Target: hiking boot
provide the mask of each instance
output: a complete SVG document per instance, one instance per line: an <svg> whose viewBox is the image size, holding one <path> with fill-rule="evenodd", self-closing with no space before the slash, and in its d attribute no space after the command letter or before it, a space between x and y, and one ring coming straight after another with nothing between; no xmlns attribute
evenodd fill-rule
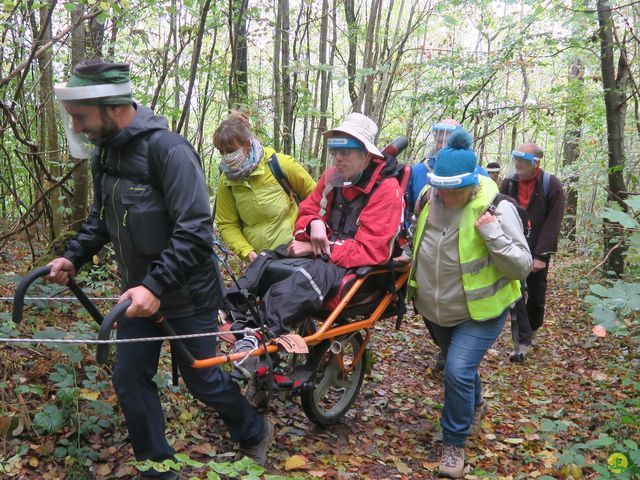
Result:
<svg viewBox="0 0 640 480"><path fill-rule="evenodd" d="M264 466L266 462L267 452L274 440L274 426L269 420L265 419L265 433L263 438L256 446L247 447L240 445L240 452L251 458L257 463L262 466Z"/></svg>
<svg viewBox="0 0 640 480"><path fill-rule="evenodd" d="M248 354L260 348L260 344L258 338L254 336L247 335L235 343L231 352L233 354L243 352L248 352L247 356L239 360L233 361L234 369L232 377L238 377L237 372L242 377L249 380L253 379L259 361L259 357Z"/></svg>
<svg viewBox="0 0 640 480"><path fill-rule="evenodd" d="M445 368L445 364L446 366L444 355L443 357L442 351L439 351L437 356L436 363L435 367L436 371L443 371Z"/></svg>
<svg viewBox="0 0 640 480"><path fill-rule="evenodd" d="M469 436L475 436L480 432L481 428L481 423L484 418L487 414L488 410L488 406L487 402L483 400L481 404L475 408L474 413L473 420L468 433Z"/></svg>
<svg viewBox="0 0 640 480"><path fill-rule="evenodd" d="M438 472L439 476L449 478L462 478L464 475L464 466L465 457L464 448L444 444Z"/></svg>
<svg viewBox="0 0 640 480"><path fill-rule="evenodd" d="M516 363L524 363L526 356L530 354L532 349L532 345L526 344L519 344L509 356L510 361Z"/></svg>

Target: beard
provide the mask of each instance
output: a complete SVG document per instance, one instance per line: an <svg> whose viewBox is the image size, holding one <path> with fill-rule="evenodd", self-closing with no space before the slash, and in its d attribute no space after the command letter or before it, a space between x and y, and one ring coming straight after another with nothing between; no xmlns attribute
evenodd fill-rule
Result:
<svg viewBox="0 0 640 480"><path fill-rule="evenodd" d="M89 132L85 132L92 144L99 145L105 141L116 135L119 131L117 124L106 112L102 107L100 113L101 125L99 129Z"/></svg>

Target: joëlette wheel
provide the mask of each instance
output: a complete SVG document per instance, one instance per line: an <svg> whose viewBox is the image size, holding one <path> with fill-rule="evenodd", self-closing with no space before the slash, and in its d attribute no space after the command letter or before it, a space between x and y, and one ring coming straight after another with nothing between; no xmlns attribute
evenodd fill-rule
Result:
<svg viewBox="0 0 640 480"><path fill-rule="evenodd" d="M324 342L313 349L310 353L308 362L312 362L315 367L315 375L314 388L301 392L301 403L307 417L315 423L322 426L334 424L340 420L351 407L357 398L366 372L366 351L363 352L357 364L352 364L363 342L362 336L358 333L352 333L337 338L333 341ZM334 341L339 342L340 347L330 348ZM341 363L347 373L343 373ZM339 353L332 352L338 349Z"/></svg>

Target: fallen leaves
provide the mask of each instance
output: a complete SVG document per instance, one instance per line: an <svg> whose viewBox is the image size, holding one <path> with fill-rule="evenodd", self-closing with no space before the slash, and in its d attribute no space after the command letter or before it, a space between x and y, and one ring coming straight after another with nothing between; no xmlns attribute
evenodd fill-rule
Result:
<svg viewBox="0 0 640 480"><path fill-rule="evenodd" d="M294 455L289 457L285 463L284 468L286 471L301 470L306 470L310 469L310 465L306 457L302 455Z"/></svg>
<svg viewBox="0 0 640 480"><path fill-rule="evenodd" d="M604 342L585 315L578 292L567 287L571 279L560 270L564 267L556 262L550 278L547 317L539 336L540 347L520 366L507 361L511 345L509 325L481 364L484 397L489 403L489 415L482 421L482 434L467 441L468 478L537 479L544 477L560 478L561 472L555 465L569 444L596 438L598 432L615 420L607 406L630 394L629 387L623 385L615 368L629 357L628 349L610 337ZM420 317L408 312L401 333L393 330L393 321L383 320L376 326L370 349L374 364L363 385L360 396L343 421L325 429L317 428L305 418L296 397L276 398L266 412L277 424L276 442L269 453L269 472L289 477L332 479L392 478L399 479L436 479L442 440L440 413L443 401L443 373L434 371L436 349L428 336ZM6 355L7 379L16 374L15 384L6 386L7 411L0 412L0 437L6 438L8 453L13 454L21 444L26 450L13 464L24 478L62 478L66 469L81 468L71 455L57 461L52 455L60 441L74 434L74 430L36 437L28 421L29 412L38 412L44 398L52 398L56 391L49 380L53 364L64 361L55 351L27 364L36 353L16 348L19 355ZM218 416L188 396L185 390L162 386L161 391L167 415L167 430L170 443L176 450L202 462L231 462L236 450ZM81 445L100 453L87 478L131 478L135 473L123 423L104 432L81 440ZM86 402L98 400L114 405L117 399L110 387L100 392L79 387L78 398ZM20 399L10 396L16 384L24 390ZM206 474L194 467L189 473L196 478L206 478ZM29 385L41 387L42 393L24 389ZM21 427L17 417L25 419Z"/></svg>

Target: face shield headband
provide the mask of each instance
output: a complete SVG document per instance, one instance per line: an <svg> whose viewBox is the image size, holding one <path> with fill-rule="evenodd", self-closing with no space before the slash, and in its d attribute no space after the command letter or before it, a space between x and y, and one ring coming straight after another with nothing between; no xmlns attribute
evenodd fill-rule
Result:
<svg viewBox="0 0 640 480"><path fill-rule="evenodd" d="M90 154L94 147L85 134L74 132L72 118L68 115L63 102L79 102L96 100L101 98L118 96L123 95L130 95L132 92L131 82L117 84L103 84L74 87L67 87L66 84L59 84L54 87L55 94L63 127L68 141L70 153L74 158L83 159L89 158Z"/></svg>
<svg viewBox="0 0 640 480"><path fill-rule="evenodd" d="M534 164L536 160L541 160L532 154L523 152L521 151L513 150L512 152L512 156L516 159L522 159L527 160Z"/></svg>
<svg viewBox="0 0 640 480"><path fill-rule="evenodd" d="M350 137L333 137L328 139L327 140L327 147L330 151L336 149L357 149L364 153L366 151L362 143L355 139Z"/></svg>
<svg viewBox="0 0 640 480"><path fill-rule="evenodd" d="M479 185L478 175L476 171L454 176L449 176L445 177L436 175L432 172L427 174L427 179L430 186L437 188L446 188L453 189L462 188L474 185Z"/></svg>
<svg viewBox="0 0 640 480"><path fill-rule="evenodd" d="M433 134L432 145L427 156L428 160L427 166L430 171L434 169L436 158L439 151L447 145L448 137L457 129L462 127L457 125L453 125L445 123L437 123L432 126L431 131Z"/></svg>
<svg viewBox="0 0 640 480"><path fill-rule="evenodd" d="M512 152L512 156L505 173L506 177L516 181L529 179L535 170L535 163L541 159L530 153L514 150Z"/></svg>

